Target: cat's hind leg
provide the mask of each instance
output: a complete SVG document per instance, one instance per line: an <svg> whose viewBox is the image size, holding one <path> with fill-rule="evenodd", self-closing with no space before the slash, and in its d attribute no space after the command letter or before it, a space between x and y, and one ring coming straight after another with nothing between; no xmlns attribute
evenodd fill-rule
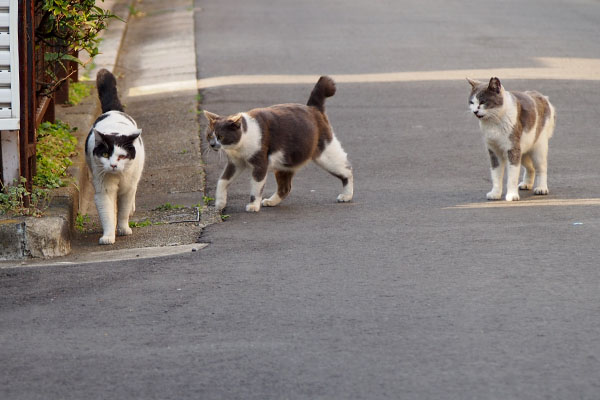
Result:
<svg viewBox="0 0 600 400"><path fill-rule="evenodd" d="M277 183L277 190L270 198L262 200L262 206L272 207L277 205L284 199L285 199L291 190L291 184L294 173L293 171L284 171L278 170L274 172Z"/></svg>
<svg viewBox="0 0 600 400"><path fill-rule="evenodd" d="M135 207L135 195L136 191L134 187L131 189L118 194L117 201L118 214L117 219L117 234L120 236L126 236L132 234L132 230L129 226L129 218L133 211Z"/></svg>
<svg viewBox="0 0 600 400"><path fill-rule="evenodd" d="M522 156L521 164L525 169L522 182L518 184L520 190L529 190L533 188L535 178L536 174L533 162L529 153Z"/></svg>
<svg viewBox="0 0 600 400"><path fill-rule="evenodd" d="M532 159L535 170L537 174L537 184L534 189L534 195L547 195L549 192L547 184L547 166L548 144L548 139L539 141L534 148L532 152Z"/></svg>
<svg viewBox="0 0 600 400"><path fill-rule="evenodd" d="M346 154L337 138L334 136L332 140L318 157L313 161L318 165L341 180L343 187L342 193L338 195L337 200L339 202L348 202L352 200L353 196L353 173L351 165Z"/></svg>

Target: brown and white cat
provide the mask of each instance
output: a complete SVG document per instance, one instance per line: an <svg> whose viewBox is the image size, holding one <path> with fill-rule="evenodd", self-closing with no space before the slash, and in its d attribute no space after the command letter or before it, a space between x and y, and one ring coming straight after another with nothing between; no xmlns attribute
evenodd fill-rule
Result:
<svg viewBox="0 0 600 400"><path fill-rule="evenodd" d="M493 188L487 195L487 199L496 200L501 199L504 170L508 160L507 192L506 201L516 201L520 199L518 189L529 190L533 187L536 174L538 179L537 184L533 190L536 195L548 195L547 174L548 143L555 127L555 110L547 97L535 91L517 92L506 91L498 78L492 77L488 84L467 78L472 88L469 98L469 107L478 119L490 157ZM518 184L521 164L525 169L522 182Z"/></svg>
<svg viewBox="0 0 600 400"><path fill-rule="evenodd" d="M251 192L250 203L246 205L246 212L258 212L261 206L276 206L289 194L293 176L299 169L311 160L342 181L343 191L337 198L337 202L350 202L353 196L353 172L345 152L334 134L325 112L324 104L326 98L334 95L336 91L335 83L331 78L323 76L317 82L306 105L296 104L283 104L260 108L224 117L205 111L204 114L208 121L206 136L211 148L217 151L222 149L227 154L228 163L217 184L215 207L221 211L226 206L228 185L246 168L251 168ZM268 170L273 170L277 183L277 191L269 198L263 200L262 196Z"/></svg>

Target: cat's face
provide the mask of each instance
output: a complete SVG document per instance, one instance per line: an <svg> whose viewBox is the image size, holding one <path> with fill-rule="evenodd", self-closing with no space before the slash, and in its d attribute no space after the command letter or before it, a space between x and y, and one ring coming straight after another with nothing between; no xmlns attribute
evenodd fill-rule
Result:
<svg viewBox="0 0 600 400"><path fill-rule="evenodd" d="M504 101L504 90L499 79L494 77L492 77L487 85L479 81L467 79L472 88L469 98L469 109L477 118L482 119L495 115L502 106Z"/></svg>
<svg viewBox="0 0 600 400"><path fill-rule="evenodd" d="M204 110L204 114L207 119L209 124L207 128L206 135L207 140L211 148L216 151L220 150L222 148L226 150L235 146L240 140L242 133L241 124L242 126L242 118L241 114L233 115L235 116L222 117Z"/></svg>
<svg viewBox="0 0 600 400"><path fill-rule="evenodd" d="M100 162L104 171L110 173L119 173L124 171L136 155L136 150L134 144L135 139L141 134L141 130L129 135L103 134L94 130L95 144L93 154Z"/></svg>

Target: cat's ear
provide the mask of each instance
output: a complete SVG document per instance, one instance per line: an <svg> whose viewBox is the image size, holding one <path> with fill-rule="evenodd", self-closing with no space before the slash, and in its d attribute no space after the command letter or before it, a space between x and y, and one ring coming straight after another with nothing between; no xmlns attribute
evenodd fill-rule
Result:
<svg viewBox="0 0 600 400"><path fill-rule="evenodd" d="M479 85L482 83L480 81L471 79L467 77L468 78L466 78L468 82L472 87L474 89Z"/></svg>
<svg viewBox="0 0 600 400"><path fill-rule="evenodd" d="M500 80L496 77L492 77L490 80L488 87L489 90L499 94L501 93L502 87Z"/></svg>
<svg viewBox="0 0 600 400"><path fill-rule="evenodd" d="M95 144L96 146L102 143L106 143L105 136L97 130L94 127L93 130L95 140Z"/></svg>
<svg viewBox="0 0 600 400"><path fill-rule="evenodd" d="M242 121L242 114L238 114L228 118L228 122L233 126L238 129L240 128Z"/></svg>
<svg viewBox="0 0 600 400"><path fill-rule="evenodd" d="M219 117L219 115L212 113L208 111L204 110L203 114L211 126L214 125L214 124Z"/></svg>

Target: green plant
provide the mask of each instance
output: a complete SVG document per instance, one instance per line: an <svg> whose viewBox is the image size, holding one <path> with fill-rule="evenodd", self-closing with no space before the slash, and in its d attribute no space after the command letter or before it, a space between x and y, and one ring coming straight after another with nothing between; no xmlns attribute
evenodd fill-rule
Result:
<svg viewBox="0 0 600 400"><path fill-rule="evenodd" d="M221 220L224 221L229 218L230 218L230 215L224 214L225 215L221 215Z"/></svg>
<svg viewBox="0 0 600 400"><path fill-rule="evenodd" d="M37 136L37 172L33 179L34 185L44 188L54 188L66 185L62 179L66 176L66 170L73 162L68 158L76 154L75 152L77 140L72 134L75 130L67 124L57 120L55 123L46 122L42 123L38 129Z"/></svg>
<svg viewBox="0 0 600 400"><path fill-rule="evenodd" d="M210 202L215 200L214 198L206 196L203 196L203 202L205 206L208 206Z"/></svg>
<svg viewBox="0 0 600 400"><path fill-rule="evenodd" d="M129 227L132 228L147 227L145 226L161 225L165 223L161 222L152 222L148 219L143 220L145 221L138 221L140 222L133 221L129 221Z"/></svg>
<svg viewBox="0 0 600 400"><path fill-rule="evenodd" d="M92 80L90 76L92 71L96 69L97 65L93 60L88 61L90 62L85 66L82 76L80 78L81 81L87 81ZM101 39L98 41L100 42L103 40Z"/></svg>
<svg viewBox="0 0 600 400"><path fill-rule="evenodd" d="M35 2L36 15L41 15L40 21L35 31L36 46L43 44L54 50L45 53L46 73L51 80L42 84L41 94L48 96L58 89L61 83L70 77L76 70L68 67L68 61L83 65L76 55L78 51L86 51L92 60L99 52L98 47L100 40L98 36L100 32L106 29L108 19L118 17L96 5L96 0L40 0ZM66 76L62 77L56 72L60 69L64 70Z"/></svg>
<svg viewBox="0 0 600 400"><path fill-rule="evenodd" d="M184 206L180 205L174 205L168 202L162 205L161 205L154 209L156 211L167 211L176 209L180 209L185 208Z"/></svg>
<svg viewBox="0 0 600 400"><path fill-rule="evenodd" d="M69 82L69 96L67 103L71 105L75 105L79 104L82 100L90 95L91 91L91 86L85 84L81 82Z"/></svg>
<svg viewBox="0 0 600 400"><path fill-rule="evenodd" d="M153 225L153 223L148 219L146 219L146 220L138 222L134 221L129 221L129 227L132 228L146 227L147 226Z"/></svg>
<svg viewBox="0 0 600 400"><path fill-rule="evenodd" d="M84 231L85 225L89 223L90 222L90 218L88 214L81 215L79 212L76 217L75 224L75 228L79 231Z"/></svg>
<svg viewBox="0 0 600 400"><path fill-rule="evenodd" d="M44 208L47 207L49 199L49 191L44 188L35 187L29 192L26 187L26 179L22 176L17 184L11 185L4 185L0 182L1 189L0 194L0 215L14 213L12 214L25 215L40 216ZM26 208L26 198L29 198L29 204Z"/></svg>

